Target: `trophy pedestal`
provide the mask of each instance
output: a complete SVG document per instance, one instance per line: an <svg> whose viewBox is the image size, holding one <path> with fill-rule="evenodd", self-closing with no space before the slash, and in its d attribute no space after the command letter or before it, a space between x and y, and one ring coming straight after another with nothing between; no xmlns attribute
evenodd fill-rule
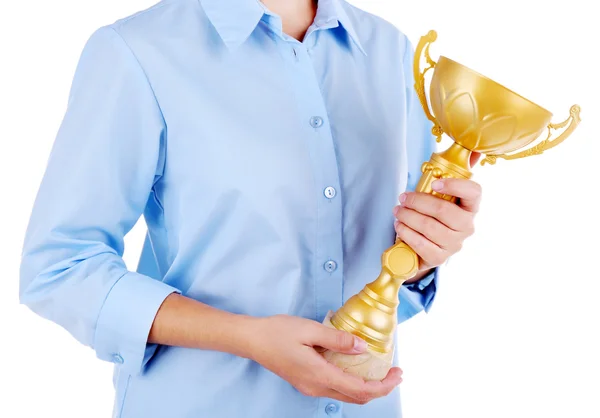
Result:
<svg viewBox="0 0 600 418"><path fill-rule="evenodd" d="M368 381L374 380L379 381L385 378L392 366L393 358L393 351L385 354L369 350L362 354L354 355L348 355L327 350L321 354L328 362L340 368L344 371L362 378ZM323 322L324 325L334 328L330 321L333 312L329 312Z"/></svg>

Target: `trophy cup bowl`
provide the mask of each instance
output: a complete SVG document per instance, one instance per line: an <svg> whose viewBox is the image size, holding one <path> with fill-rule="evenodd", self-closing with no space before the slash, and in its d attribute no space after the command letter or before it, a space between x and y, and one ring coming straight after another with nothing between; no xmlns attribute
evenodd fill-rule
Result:
<svg viewBox="0 0 600 418"><path fill-rule="evenodd" d="M458 144L472 151L488 154L512 152L528 145L537 139L548 125L552 117L550 112L498 83L442 55L438 60L430 85L430 99L432 111L442 130Z"/></svg>
<svg viewBox="0 0 600 418"><path fill-rule="evenodd" d="M427 193L452 202L456 201L455 197L438 193L432 190L431 185L436 179L453 178L469 179L471 175L470 156L473 151L486 155L481 164L495 164L499 158L509 160L540 154L564 141L580 123L580 106L572 105L568 119L558 123L551 123L552 114L547 110L498 83L442 55L436 64L429 55L429 45L437 39L436 31L431 31L422 37L416 49L413 65L416 92L427 117L433 123L432 132L439 143L444 132L453 140L452 146L442 152L433 154L428 162L424 162L421 168L422 174L414 191ZM329 313L323 322L325 325L349 332L367 341L367 353L355 356L326 351L322 354L327 360L348 372L368 380L381 380L387 375L392 363L400 288L405 281L415 276L419 269L420 261L416 252L399 239L384 252L381 259L382 268L379 277L350 298L338 311ZM433 69L429 90L430 108L425 93L425 74ZM541 136L546 129L548 133L544 140L528 149L522 150ZM429 65L421 72L421 63L423 56ZM564 129L561 134L552 139L554 130Z"/></svg>

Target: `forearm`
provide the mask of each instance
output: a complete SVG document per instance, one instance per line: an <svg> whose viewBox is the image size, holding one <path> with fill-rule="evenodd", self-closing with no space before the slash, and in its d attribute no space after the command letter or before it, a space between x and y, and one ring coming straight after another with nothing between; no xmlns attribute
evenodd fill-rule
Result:
<svg viewBox="0 0 600 418"><path fill-rule="evenodd" d="M254 325L259 319L248 316L230 313L215 308L178 294L173 294L167 297L157 313L149 334L149 343L226 352L242 357L248 357L252 339L254 335Z"/></svg>

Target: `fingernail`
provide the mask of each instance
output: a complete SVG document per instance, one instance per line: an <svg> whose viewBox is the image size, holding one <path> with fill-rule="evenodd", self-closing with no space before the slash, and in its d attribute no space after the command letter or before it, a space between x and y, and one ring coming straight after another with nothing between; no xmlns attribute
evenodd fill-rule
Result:
<svg viewBox="0 0 600 418"><path fill-rule="evenodd" d="M394 217L395 215L396 217L398 213L400 208L399 206L395 206L393 210Z"/></svg>
<svg viewBox="0 0 600 418"><path fill-rule="evenodd" d="M442 180L435 180L431 185L432 189L435 191L440 191L442 190L444 185Z"/></svg>
<svg viewBox="0 0 600 418"><path fill-rule="evenodd" d="M363 340L355 336L354 341L353 351L357 353L361 353L365 351L367 347L367 343Z"/></svg>
<svg viewBox="0 0 600 418"><path fill-rule="evenodd" d="M406 193L402 193L399 197L399 199L400 203L404 203L406 200Z"/></svg>

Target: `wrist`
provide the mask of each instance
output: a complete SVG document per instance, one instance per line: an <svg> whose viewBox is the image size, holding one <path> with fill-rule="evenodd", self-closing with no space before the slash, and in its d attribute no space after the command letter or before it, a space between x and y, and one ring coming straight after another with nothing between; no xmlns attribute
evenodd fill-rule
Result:
<svg viewBox="0 0 600 418"><path fill-rule="evenodd" d="M227 333L232 337L228 349L226 351L237 356L253 360L255 359L255 354L259 346L258 342L259 338L258 337L261 333L259 330L266 318L253 317L248 315L237 314L232 316L231 321L231 330Z"/></svg>

